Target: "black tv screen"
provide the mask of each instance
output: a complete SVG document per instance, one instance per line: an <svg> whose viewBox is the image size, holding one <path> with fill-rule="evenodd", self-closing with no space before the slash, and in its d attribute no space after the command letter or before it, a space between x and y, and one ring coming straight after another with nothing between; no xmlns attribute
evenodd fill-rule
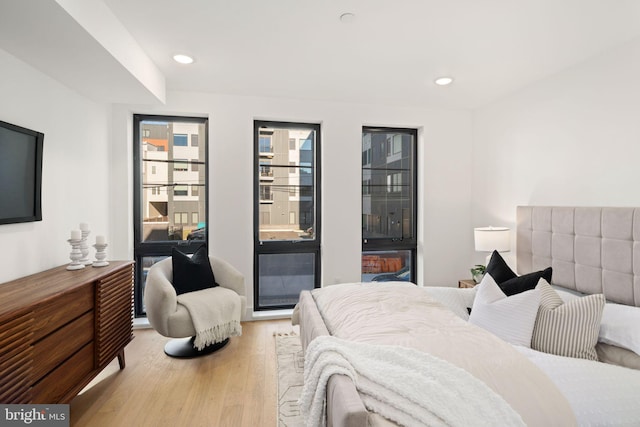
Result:
<svg viewBox="0 0 640 427"><path fill-rule="evenodd" d="M0 121L0 224L27 222L42 220L41 197L42 159L44 134L39 132L28 129L8 123Z"/></svg>

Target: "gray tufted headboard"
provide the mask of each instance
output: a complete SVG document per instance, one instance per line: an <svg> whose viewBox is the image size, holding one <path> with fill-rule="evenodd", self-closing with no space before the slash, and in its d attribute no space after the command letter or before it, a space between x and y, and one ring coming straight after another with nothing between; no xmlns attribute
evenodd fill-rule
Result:
<svg viewBox="0 0 640 427"><path fill-rule="evenodd" d="M640 208L518 206L517 211L517 265L518 275L543 269L549 266L553 267L552 284L589 294L604 293L608 301L640 307Z"/></svg>

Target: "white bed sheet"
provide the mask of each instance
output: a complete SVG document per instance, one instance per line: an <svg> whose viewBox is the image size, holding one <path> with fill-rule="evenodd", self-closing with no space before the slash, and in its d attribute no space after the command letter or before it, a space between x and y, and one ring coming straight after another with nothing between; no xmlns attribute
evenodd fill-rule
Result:
<svg viewBox="0 0 640 427"><path fill-rule="evenodd" d="M519 346L513 346L527 357L545 373L567 399L573 410L579 426L640 426L640 371L587 360L558 356L545 353Z"/></svg>

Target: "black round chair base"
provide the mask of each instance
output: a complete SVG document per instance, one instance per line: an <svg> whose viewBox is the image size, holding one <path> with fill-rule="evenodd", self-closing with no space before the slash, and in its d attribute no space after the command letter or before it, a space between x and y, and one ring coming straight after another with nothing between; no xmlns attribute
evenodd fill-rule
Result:
<svg viewBox="0 0 640 427"><path fill-rule="evenodd" d="M224 341L209 345L201 350L197 350L194 346L195 337L189 337L191 338L178 339L174 339L168 342L164 347L164 351L168 356L178 358L193 358L210 354L224 347L229 342L229 338L225 339Z"/></svg>

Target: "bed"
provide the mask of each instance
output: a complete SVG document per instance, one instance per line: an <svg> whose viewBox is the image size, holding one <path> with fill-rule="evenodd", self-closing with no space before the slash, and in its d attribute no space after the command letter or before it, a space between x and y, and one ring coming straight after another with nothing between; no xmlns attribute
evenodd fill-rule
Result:
<svg viewBox="0 0 640 427"><path fill-rule="evenodd" d="M640 208L519 206L517 210L517 263L518 283L547 269L552 270L551 283L542 288L509 296L510 304L518 299L517 305L496 317L496 304L483 305L493 280L489 274L475 289L424 288L401 282L344 284L303 292L294 312L293 322L299 324L302 344L315 361L322 347L341 345L340 352L374 352L373 348L405 349L411 357L400 363L415 367L415 377L423 376L422 368L443 362L443 368L452 369L444 377L469 375L468 384L454 390L449 403L439 402L439 397L448 395L446 389L428 388L423 383L411 389L412 376L403 377L407 372L394 373L406 389L411 390L406 399L451 407L460 412L471 412L451 423L436 416L437 422L417 422L397 417L393 423L386 412L370 410L380 404L350 376L349 370L329 376L320 393L324 401L321 424L332 426L378 426L424 424L469 424L466 417L476 415L473 425L495 425L495 420L515 414L526 425L640 425L640 315ZM549 332L538 324L552 324L541 321L538 308L547 295L550 299L560 297L565 308L578 306L579 313L601 303L595 325L579 327L591 335L592 344L573 338L574 331ZM518 344L522 330L518 318L531 309L535 293L535 330L521 339L536 340L538 350ZM405 404L400 397L393 395L391 411ZM489 313L487 323L497 325L497 330L482 324L484 313ZM507 412L485 411L485 407L503 408ZM476 401L479 394L487 398ZM580 353L583 346L590 351Z"/></svg>

